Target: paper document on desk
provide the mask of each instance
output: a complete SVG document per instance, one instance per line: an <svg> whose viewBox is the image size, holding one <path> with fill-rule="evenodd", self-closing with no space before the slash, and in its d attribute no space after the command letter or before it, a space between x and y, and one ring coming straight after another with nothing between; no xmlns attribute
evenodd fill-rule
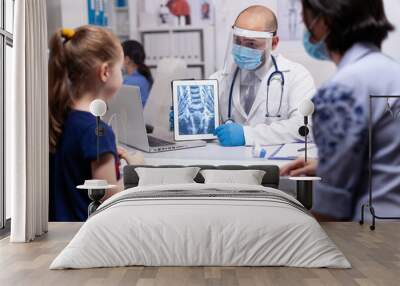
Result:
<svg viewBox="0 0 400 286"><path fill-rule="evenodd" d="M300 157L304 157L305 153L305 144L303 143L289 143L291 144L286 144L282 145L279 149L268 158L271 160L294 160ZM308 144L307 147L308 155L307 153L308 158L317 158L318 156L317 148L315 144Z"/></svg>

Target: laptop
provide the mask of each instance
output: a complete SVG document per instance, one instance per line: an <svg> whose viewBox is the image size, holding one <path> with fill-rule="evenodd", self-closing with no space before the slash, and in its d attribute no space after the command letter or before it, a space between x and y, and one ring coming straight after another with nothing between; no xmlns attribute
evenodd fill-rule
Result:
<svg viewBox="0 0 400 286"><path fill-rule="evenodd" d="M142 151L152 153L170 151L189 148L201 147L206 145L206 142L202 141L196 141L176 142L147 134L146 127L143 114L143 110L139 88L135 86L130 86L124 85L113 99L108 102L108 109L106 114L103 119L107 123L111 126L116 136L118 142Z"/></svg>

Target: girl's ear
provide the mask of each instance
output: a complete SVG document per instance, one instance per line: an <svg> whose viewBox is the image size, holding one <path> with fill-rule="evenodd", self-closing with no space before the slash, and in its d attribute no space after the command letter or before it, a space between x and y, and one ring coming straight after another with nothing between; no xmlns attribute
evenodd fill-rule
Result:
<svg viewBox="0 0 400 286"><path fill-rule="evenodd" d="M110 68L108 63L103 63L100 67L100 79L103 83L107 82L107 81L110 76Z"/></svg>
<svg viewBox="0 0 400 286"><path fill-rule="evenodd" d="M124 65L127 65L131 63L131 61L129 57L128 56L124 56Z"/></svg>

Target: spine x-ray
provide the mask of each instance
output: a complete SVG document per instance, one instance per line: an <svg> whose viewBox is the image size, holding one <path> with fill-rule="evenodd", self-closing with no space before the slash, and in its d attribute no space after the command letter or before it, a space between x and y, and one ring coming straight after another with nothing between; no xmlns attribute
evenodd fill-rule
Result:
<svg viewBox="0 0 400 286"><path fill-rule="evenodd" d="M193 85L182 85L177 88L178 94L178 109L179 135L190 135L213 134L215 129L215 120L216 112L214 109L214 90L212 85L205 85L201 86Z"/></svg>

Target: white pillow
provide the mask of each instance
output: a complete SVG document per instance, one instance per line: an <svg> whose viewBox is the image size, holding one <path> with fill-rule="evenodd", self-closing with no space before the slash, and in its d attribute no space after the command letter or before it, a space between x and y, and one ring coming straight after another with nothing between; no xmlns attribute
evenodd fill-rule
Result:
<svg viewBox="0 0 400 286"><path fill-rule="evenodd" d="M139 177L139 181L138 186L162 185L173 184L180 184L195 183L194 179L197 175L200 169L201 168L196 167L174 168L149 168L139 167L135 169Z"/></svg>
<svg viewBox="0 0 400 286"><path fill-rule="evenodd" d="M259 170L202 170L201 173L205 180L205 184L218 183L231 183L238 184L257 185L262 185L262 180L266 172Z"/></svg>

